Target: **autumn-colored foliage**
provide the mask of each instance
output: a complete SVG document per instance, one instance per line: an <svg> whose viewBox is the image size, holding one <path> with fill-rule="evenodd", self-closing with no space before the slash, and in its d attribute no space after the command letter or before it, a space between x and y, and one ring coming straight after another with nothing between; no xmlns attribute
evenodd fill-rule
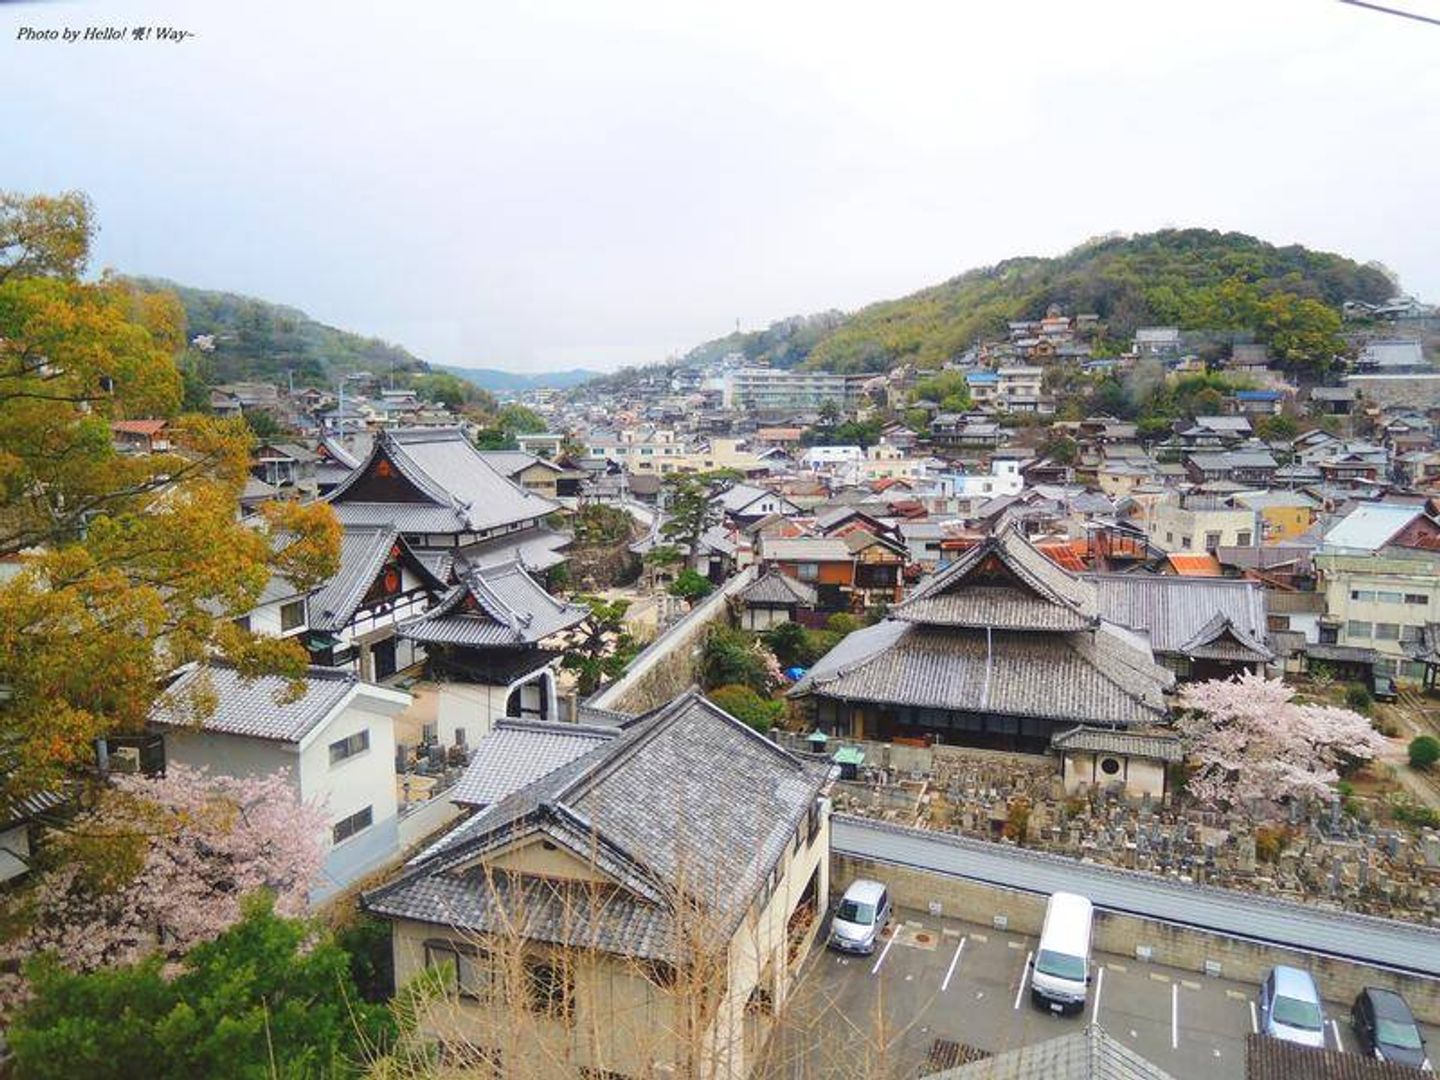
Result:
<svg viewBox="0 0 1440 1080"><path fill-rule="evenodd" d="M0 197L0 558L20 560L21 571L0 584L0 748L4 763L0 798L24 795L56 784L91 757L94 738L143 724L159 678L178 665L219 651L245 669L302 675L306 656L294 642L257 639L233 622L252 609L274 574L307 589L335 572L340 532L327 506L276 505L255 523L240 521L238 500L247 478L252 437L242 423L178 414L183 384L175 359L185 343L184 314L173 295L141 292L115 278L81 281L92 227L88 202L77 194L55 198L4 195ZM174 450L157 454L121 454L112 445L112 420L166 418Z"/></svg>

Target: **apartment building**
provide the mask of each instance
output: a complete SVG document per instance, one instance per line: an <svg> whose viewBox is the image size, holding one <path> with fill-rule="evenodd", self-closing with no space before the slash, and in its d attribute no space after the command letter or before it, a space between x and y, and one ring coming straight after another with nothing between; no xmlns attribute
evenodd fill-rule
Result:
<svg viewBox="0 0 1440 1080"><path fill-rule="evenodd" d="M818 409L831 402L843 411L850 411L859 406L865 384L875 377L869 374L839 374L827 372L748 367L729 372L724 376L722 402L724 409L743 411L775 412Z"/></svg>

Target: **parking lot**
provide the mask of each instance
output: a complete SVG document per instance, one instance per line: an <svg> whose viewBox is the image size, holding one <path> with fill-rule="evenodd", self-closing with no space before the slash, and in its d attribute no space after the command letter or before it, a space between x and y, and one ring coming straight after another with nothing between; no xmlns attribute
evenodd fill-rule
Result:
<svg viewBox="0 0 1440 1080"><path fill-rule="evenodd" d="M862 1076L911 1077L961 1061L977 1051L991 1054L1079 1030L1091 1022L1180 1080L1244 1076L1244 1040L1256 1025L1256 987L1115 955L1095 954L1090 997L1082 1016L1058 1017L1030 1002L1028 965L1036 945L1035 938L901 908L873 956L838 955L817 942L771 1045L763 1075L771 1077ZM1326 1002L1327 1045L1355 1052L1348 1002Z"/></svg>

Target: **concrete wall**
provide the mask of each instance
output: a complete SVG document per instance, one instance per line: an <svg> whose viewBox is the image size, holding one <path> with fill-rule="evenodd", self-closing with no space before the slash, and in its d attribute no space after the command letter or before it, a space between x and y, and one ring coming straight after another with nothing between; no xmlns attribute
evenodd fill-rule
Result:
<svg viewBox="0 0 1440 1080"><path fill-rule="evenodd" d="M1364 986L1391 987L1403 993L1418 1018L1427 1023L1440 1023L1440 981L1396 974L1380 968L1219 935L1149 919L1097 910L1093 945L1100 951L1140 958L1137 948L1148 947L1150 962L1203 973L1208 962L1219 963L1223 977L1259 984L1271 966L1286 963L1311 971L1325 999L1347 1006ZM927 910L932 901L940 903L945 916L989 925L995 916L1005 916L1010 931L1039 935L1048 897L966 879L910 869L868 859L832 854L831 878L838 890L859 877L885 881L897 905Z"/></svg>
<svg viewBox="0 0 1440 1080"><path fill-rule="evenodd" d="M1075 752L1064 755L1063 774L1066 794L1074 794L1090 786L1102 789L1119 783L1128 797L1139 798L1146 794L1157 797L1164 795L1166 775L1163 763L1107 753L1098 755L1086 752ZM1105 773L1100 766L1107 758L1119 762L1120 770L1113 774Z"/></svg>
<svg viewBox="0 0 1440 1080"><path fill-rule="evenodd" d="M695 683L699 648L710 625L729 622L729 598L749 584L755 577L755 568L751 567L741 572L696 607L683 619L639 654L621 678L599 692L587 703L597 708L639 714L668 703Z"/></svg>

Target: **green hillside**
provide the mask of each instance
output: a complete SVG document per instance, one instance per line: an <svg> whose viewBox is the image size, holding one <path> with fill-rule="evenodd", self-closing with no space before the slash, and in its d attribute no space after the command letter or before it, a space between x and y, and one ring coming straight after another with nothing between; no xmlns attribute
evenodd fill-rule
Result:
<svg viewBox="0 0 1440 1080"><path fill-rule="evenodd" d="M161 279L130 278L135 285L149 291L171 290L179 297L187 317L188 336L214 335L215 350L204 355L204 381L209 384L248 380L283 382L291 370L296 385L329 385L346 372L366 370L383 375L392 371L428 371L428 365L401 347L322 324L297 309L233 293L192 288Z"/></svg>
<svg viewBox="0 0 1440 1080"><path fill-rule="evenodd" d="M1004 338L1008 321L1041 318L1052 303L1070 314L1092 312L1101 316L1105 331L1097 352L1119 351L1138 325L1178 325L1186 329L1254 331L1279 354L1305 348L1304 335L1338 329L1338 308L1345 299L1377 301L1395 294L1399 287L1382 268L1295 245L1280 248L1245 234L1189 229L1093 240L1057 258L1019 257L976 270L902 298L872 304L846 317L836 313L783 320L758 333L730 335L694 348L682 362L702 363L734 351L781 366L803 366L840 371L880 371L904 362L935 368L984 338Z"/></svg>

